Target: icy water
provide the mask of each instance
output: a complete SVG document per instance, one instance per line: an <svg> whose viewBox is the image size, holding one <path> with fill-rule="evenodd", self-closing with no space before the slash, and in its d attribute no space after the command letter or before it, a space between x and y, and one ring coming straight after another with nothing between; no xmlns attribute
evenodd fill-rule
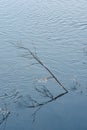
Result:
<svg viewBox="0 0 87 130"><path fill-rule="evenodd" d="M0 130L63 130L87 130L87 0L38 0L0 0ZM64 86L68 93L65 94L54 100L54 96L55 97L65 92L65 91L46 69L33 57L29 53L27 50L21 47L26 47L47 67Z"/></svg>

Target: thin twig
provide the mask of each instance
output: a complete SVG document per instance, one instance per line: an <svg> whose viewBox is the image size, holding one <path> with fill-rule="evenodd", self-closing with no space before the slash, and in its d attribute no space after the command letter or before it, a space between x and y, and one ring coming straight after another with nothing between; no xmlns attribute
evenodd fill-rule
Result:
<svg viewBox="0 0 87 130"><path fill-rule="evenodd" d="M42 67L50 73L50 74L61 87L67 92L68 92L68 91L57 78L51 71L39 58L40 57L38 57L28 48L21 46L16 46L21 49L27 50L36 61L42 66L44 66Z"/></svg>
<svg viewBox="0 0 87 130"><path fill-rule="evenodd" d="M38 56L37 58L37 55L33 53L30 49L22 46L17 45L13 44L18 48L24 50L26 50L32 57L34 59L38 62L36 63L39 64L50 74L50 77L54 79L57 83L57 84L61 85L60 86L65 92L62 93L56 96L53 96L53 95L44 85L43 88L40 89L36 88L35 88L37 92L41 94L45 97L51 98L47 101L41 102L40 103L36 101L38 100L31 98L33 97L29 97L29 99L31 102L32 103L28 105L26 102L26 100L23 104L24 106L28 108L37 108L35 112L33 114L33 121L35 121L36 114L42 106L43 106L51 102L52 102L61 97L68 93L68 91L65 87L64 85L63 87L63 85L52 72L39 58Z"/></svg>

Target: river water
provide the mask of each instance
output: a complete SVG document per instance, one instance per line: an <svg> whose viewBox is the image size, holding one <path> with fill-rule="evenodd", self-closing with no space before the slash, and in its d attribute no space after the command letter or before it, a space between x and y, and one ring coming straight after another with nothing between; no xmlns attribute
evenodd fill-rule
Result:
<svg viewBox="0 0 87 130"><path fill-rule="evenodd" d="M43 0L0 0L0 130L57 130L87 130L87 73L87 10L87 0ZM47 67L64 86L68 92L68 93L55 100L52 99L65 91L45 68L33 57L29 53L27 50L28 49ZM23 47L28 48L23 50ZM51 98L51 102L48 102ZM34 106L31 109L30 106Z"/></svg>

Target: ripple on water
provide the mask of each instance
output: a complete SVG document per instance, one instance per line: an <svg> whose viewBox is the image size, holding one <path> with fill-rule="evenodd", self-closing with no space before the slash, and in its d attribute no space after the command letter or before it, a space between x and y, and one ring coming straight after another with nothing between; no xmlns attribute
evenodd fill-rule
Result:
<svg viewBox="0 0 87 130"><path fill-rule="evenodd" d="M61 98L58 101L44 107L49 112L47 113L43 108L40 112L40 118L39 117L39 111L37 117L41 119L38 125L38 129L35 125L34 129L40 130L46 128L46 130L51 129L49 130L58 129L66 130L64 129L70 130L72 125L72 129L76 130L76 128L80 129L84 129L84 123L87 127L87 118L86 114L87 108L86 102L85 104L86 99L84 95L87 95L87 43L87 0L72 0L68 1L60 0L9 0L1 0L0 3L0 64L0 119L2 119L1 115L3 111L5 115L9 113L9 110L13 113L18 113L22 116L16 117L13 115L9 119L7 130L21 129L25 130L25 122L28 130L33 128L29 124L29 117L31 120L31 116L27 115L33 110L27 109L21 109L21 103L29 103L29 99L33 101L30 103L36 103L35 100L41 101L42 99L47 100L47 99L41 96L44 95L52 98L52 95L58 94L62 91L61 89L44 69L44 68L37 64L35 60L30 57L26 57L27 53L26 51L22 51L14 47L11 43L16 43L19 45L23 45L31 50L55 75L66 87L69 91L69 95L67 95ZM42 95L41 95L37 96L37 92L35 91L35 87L38 92L42 92ZM62 118L54 118L57 113ZM85 100L81 103L81 95ZM44 118L47 121L45 125L43 125ZM32 100L29 95L30 95L36 99ZM2 109L3 107L6 107L10 109ZM48 91L50 88L52 94ZM79 109L75 108L80 105ZM52 120L48 120L49 116ZM83 106L85 106L83 111L82 112ZM62 126L67 126L63 129ZM68 110L68 116L66 115ZM72 124L72 119L73 121L73 127ZM59 120L61 122L58 124ZM38 90L36 87L39 87ZM55 108L57 109L55 112ZM79 114L82 113L82 115Z"/></svg>

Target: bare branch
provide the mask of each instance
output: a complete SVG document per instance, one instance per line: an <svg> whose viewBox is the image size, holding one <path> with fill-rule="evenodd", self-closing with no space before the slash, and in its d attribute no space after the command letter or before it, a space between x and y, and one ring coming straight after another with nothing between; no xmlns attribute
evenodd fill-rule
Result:
<svg viewBox="0 0 87 130"><path fill-rule="evenodd" d="M17 48L22 49L26 51L30 54L31 54L31 55L43 68L48 71L48 72L54 79L67 93L68 91L57 78L51 71L39 58L40 57L36 57L38 56L34 54L30 49L23 46L16 45Z"/></svg>
<svg viewBox="0 0 87 130"><path fill-rule="evenodd" d="M28 102L24 101L23 104L25 107L30 108L36 108L36 110L33 114L32 117L33 115L33 121L35 121L36 114L40 109L41 107L51 102L52 102L68 93L68 91L65 87L64 85L63 87L63 85L57 78L49 68L41 61L37 55L33 53L30 49L23 46L16 45L17 48L20 49L21 49L27 52L27 56L28 54L32 56L32 57L36 62L36 64L40 64L49 74L50 75L47 79L48 81L51 77L52 78L56 81L59 86L60 84L60 87L65 91L63 92L62 93L57 95L58 96L53 96L53 94L49 91L51 90L48 90L43 84L41 88L37 88L36 86L35 90L44 97L49 98L49 100L43 102L39 102L35 99L34 99L30 96L28 97L30 104ZM33 63L32 65L34 65Z"/></svg>

